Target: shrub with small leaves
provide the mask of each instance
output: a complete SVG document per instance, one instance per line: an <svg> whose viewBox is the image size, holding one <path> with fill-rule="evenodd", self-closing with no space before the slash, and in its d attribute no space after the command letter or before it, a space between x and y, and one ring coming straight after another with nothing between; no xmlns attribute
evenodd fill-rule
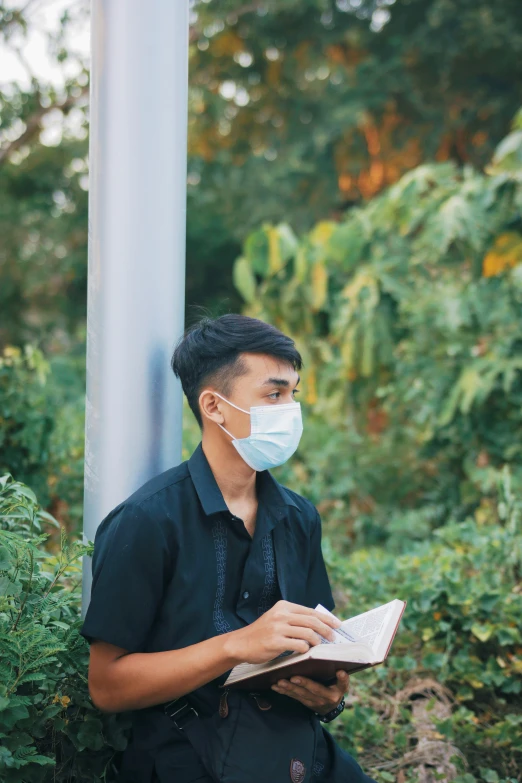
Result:
<svg viewBox="0 0 522 783"><path fill-rule="evenodd" d="M5 783L45 783L49 781L93 781L114 779L119 753L127 745L129 724L128 715L99 713L89 698L87 683L89 646L80 634L81 556L92 552L92 544L69 543L65 531L61 529L61 545L58 554L50 554L45 548L48 526L59 527L59 523L39 506L33 491L7 474L0 478L0 779Z"/></svg>
<svg viewBox="0 0 522 783"><path fill-rule="evenodd" d="M419 780L467 783L517 783L522 765L522 579L522 504L512 492L510 475L506 468L497 475L497 503L463 521L454 520L434 532L430 541L411 541L407 551L400 555L377 546L357 550L347 557L338 553L327 536L323 548L334 587L337 616L347 617L397 597L409 602L387 664L351 677L350 699L353 706L334 727L341 741L358 756L378 782L402 780L416 781L420 765L426 763L433 776L419 775ZM435 777L435 745L451 747L456 775ZM423 694L427 695L425 723L433 725L419 727L417 704ZM422 732L431 744L431 756L420 753Z"/></svg>

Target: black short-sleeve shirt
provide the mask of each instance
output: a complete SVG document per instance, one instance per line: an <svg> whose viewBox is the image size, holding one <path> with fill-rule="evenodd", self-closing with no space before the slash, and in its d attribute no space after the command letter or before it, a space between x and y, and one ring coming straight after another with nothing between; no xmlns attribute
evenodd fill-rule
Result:
<svg viewBox="0 0 522 783"><path fill-rule="evenodd" d="M253 538L241 520L229 511L200 443L189 459L151 479L106 515L95 533L91 600L80 632L88 641L99 639L134 652L155 652L179 649L250 624L282 598L313 608L319 603L332 610L335 605L321 550L321 521L313 503L278 483L268 470L257 473L258 510ZM188 783L205 775L199 760L185 736L161 712L159 706L133 711L133 734L127 753L127 767L132 756L133 780L146 782L150 779L143 763L143 775L135 771L145 757L156 759L156 774L162 779ZM203 713L216 710L220 694L218 687L228 677L228 672L190 693ZM271 697L286 700L291 698L271 691Z"/></svg>

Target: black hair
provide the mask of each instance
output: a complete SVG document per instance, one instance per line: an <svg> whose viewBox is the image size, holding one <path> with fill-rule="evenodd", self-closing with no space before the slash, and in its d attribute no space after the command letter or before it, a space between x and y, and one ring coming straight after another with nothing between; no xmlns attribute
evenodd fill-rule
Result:
<svg viewBox="0 0 522 783"><path fill-rule="evenodd" d="M293 340L273 326L258 319L238 314L230 313L215 318L205 317L187 329L175 348L171 360L171 367L174 373L180 380L189 405L201 428L203 424L198 402L201 391L207 383L212 383L223 396L230 396L234 380L247 372L246 363L242 360L241 353L251 353L266 354L292 365L295 370L301 369L303 362Z"/></svg>

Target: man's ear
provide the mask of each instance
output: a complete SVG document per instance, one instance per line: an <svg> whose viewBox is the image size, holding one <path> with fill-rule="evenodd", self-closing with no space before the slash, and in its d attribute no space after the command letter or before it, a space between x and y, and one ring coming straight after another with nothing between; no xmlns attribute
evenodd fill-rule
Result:
<svg viewBox="0 0 522 783"><path fill-rule="evenodd" d="M203 421L208 420L212 421L217 424L223 424L225 420L224 416L220 409L222 404L220 398L209 389L205 389L201 393L198 399L201 415Z"/></svg>

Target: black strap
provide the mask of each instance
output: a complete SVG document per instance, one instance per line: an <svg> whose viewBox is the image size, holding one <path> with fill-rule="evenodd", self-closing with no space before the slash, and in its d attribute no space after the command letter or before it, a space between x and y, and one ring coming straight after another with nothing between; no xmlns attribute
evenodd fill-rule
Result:
<svg viewBox="0 0 522 783"><path fill-rule="evenodd" d="M184 697L179 697L164 705L164 713L171 719L178 729L183 730L187 723L194 720L199 717L199 713L195 709L189 702L185 695Z"/></svg>
<svg viewBox="0 0 522 783"><path fill-rule="evenodd" d="M211 778L214 779L212 772L209 768L210 764L208 757L208 739L203 725L199 718L199 714L195 708L190 704L186 696L182 696L164 705L164 712L173 722L177 728L184 732Z"/></svg>

